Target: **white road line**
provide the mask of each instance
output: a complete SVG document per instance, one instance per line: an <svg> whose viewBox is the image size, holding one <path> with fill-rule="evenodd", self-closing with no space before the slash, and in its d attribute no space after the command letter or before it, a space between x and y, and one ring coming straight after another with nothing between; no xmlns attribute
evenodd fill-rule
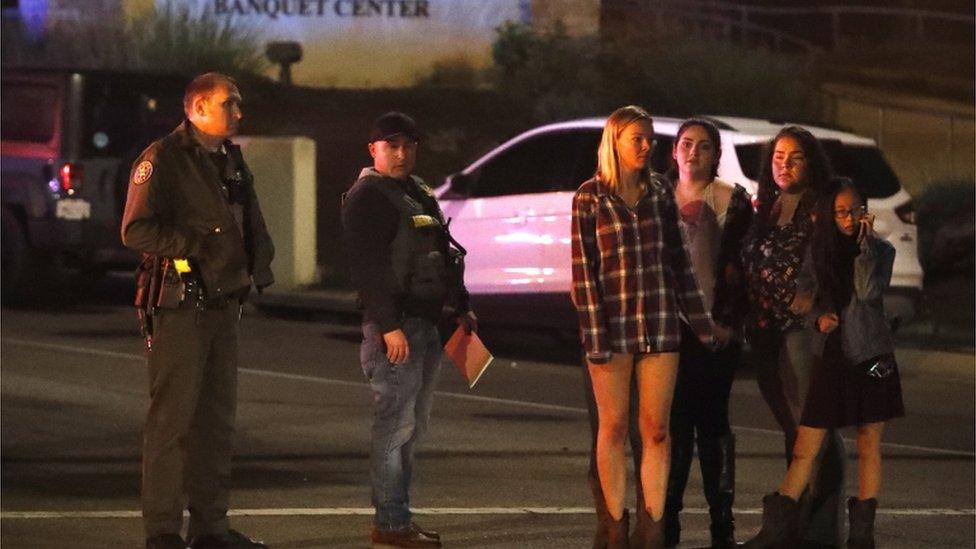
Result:
<svg viewBox="0 0 976 549"><path fill-rule="evenodd" d="M470 401L505 405L509 406L513 405L550 411L580 414L586 414L587 410L582 408L531 402L511 399L437 391L437 396ZM146 358L141 355L58 344L13 338L3 338L2 342L18 345L118 359L142 361ZM367 383L257 369L247 368L239 368L240 372L252 375L305 382L327 384L351 387L366 387ZM882 442L882 446L886 448L965 457L976 458L976 452L902 444L887 442ZM733 430L740 432L748 432L766 435L782 436L781 431L768 429L739 426L733 426ZM851 438L844 438L848 442L853 442Z"/></svg>
<svg viewBox="0 0 976 549"><path fill-rule="evenodd" d="M412 508L413 513L419 515L594 515L594 508L582 507L472 507L470 508ZM103 519L141 519L141 512L134 510L104 510L102 511L8 511L0 512L0 519L7 520ZM269 517L314 516L370 516L374 514L374 508L356 507L338 508L279 508L230 510L228 515L238 517L258 516ZM893 516L976 516L976 509L932 508L920 508L918 509L878 509L877 514ZM735 508L734 513L740 515L762 515L762 508ZM708 508L685 508L683 512L702 515L708 514Z"/></svg>

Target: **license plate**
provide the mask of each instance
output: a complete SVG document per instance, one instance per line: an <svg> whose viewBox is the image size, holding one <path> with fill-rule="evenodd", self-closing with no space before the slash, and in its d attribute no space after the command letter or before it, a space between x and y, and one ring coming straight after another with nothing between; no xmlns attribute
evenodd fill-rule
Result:
<svg viewBox="0 0 976 549"><path fill-rule="evenodd" d="M56 207L56 217L60 219L71 220L81 220L90 218L91 214L91 205L88 201L80 199L62 199L57 202Z"/></svg>

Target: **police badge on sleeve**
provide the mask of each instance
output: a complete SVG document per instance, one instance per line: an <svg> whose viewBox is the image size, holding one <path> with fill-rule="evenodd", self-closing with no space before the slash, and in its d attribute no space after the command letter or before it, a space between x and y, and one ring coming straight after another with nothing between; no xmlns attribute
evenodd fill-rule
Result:
<svg viewBox="0 0 976 549"><path fill-rule="evenodd" d="M133 177L133 185L141 185L145 183L150 179L153 172L153 165L149 160L145 160L139 163L134 172Z"/></svg>

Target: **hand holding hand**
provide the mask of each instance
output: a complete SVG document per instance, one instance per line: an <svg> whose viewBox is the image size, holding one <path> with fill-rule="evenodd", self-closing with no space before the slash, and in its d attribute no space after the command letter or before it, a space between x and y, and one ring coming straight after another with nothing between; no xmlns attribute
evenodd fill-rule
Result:
<svg viewBox="0 0 976 549"><path fill-rule="evenodd" d="M830 333L838 327L839 323L839 317L834 313L825 313L818 318L817 325L818 330L823 333Z"/></svg>
<svg viewBox="0 0 976 549"><path fill-rule="evenodd" d="M386 354L389 361L394 365L404 363L407 359L409 355L409 347L407 339L402 329L397 329L383 334L383 338L386 348Z"/></svg>
<svg viewBox="0 0 976 549"><path fill-rule="evenodd" d="M729 327L722 324L716 323L713 330L715 343L714 346L717 349L721 349L727 346L731 340L733 335L733 330Z"/></svg>

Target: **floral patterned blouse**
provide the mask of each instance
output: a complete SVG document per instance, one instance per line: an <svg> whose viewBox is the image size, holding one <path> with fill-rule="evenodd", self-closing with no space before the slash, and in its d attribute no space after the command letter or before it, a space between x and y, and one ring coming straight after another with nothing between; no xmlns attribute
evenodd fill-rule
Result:
<svg viewBox="0 0 976 549"><path fill-rule="evenodd" d="M743 264L746 277L747 293L751 309L751 323L753 327L783 331L803 327L805 316L792 313L789 309L797 291L797 283L812 230L812 224L806 216L796 215L793 222L781 226L773 225L762 235L757 235L754 230L743 248Z"/></svg>

